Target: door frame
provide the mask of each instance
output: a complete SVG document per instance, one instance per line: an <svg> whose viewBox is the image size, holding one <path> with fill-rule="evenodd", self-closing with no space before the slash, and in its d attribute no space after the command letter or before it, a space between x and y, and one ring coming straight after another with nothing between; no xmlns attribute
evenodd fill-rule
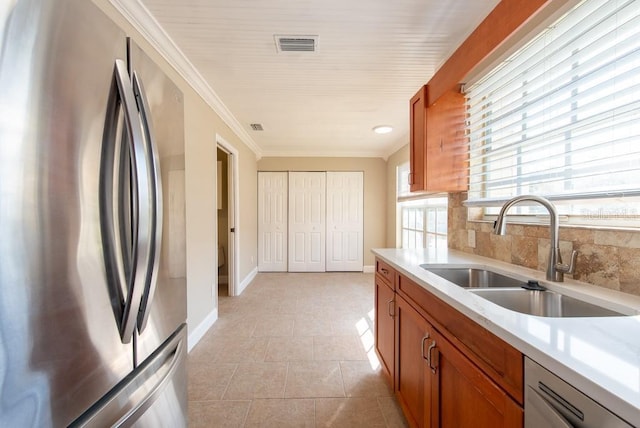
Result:
<svg viewBox="0 0 640 428"><path fill-rule="evenodd" d="M218 147L228 155L227 185L228 195L227 201L229 225L228 226L228 243L229 247L227 252L228 272L228 296L237 296L239 274L239 234L238 210L239 192L239 169L238 165L239 159L239 154L238 150L217 133L216 135L216 143ZM218 257L216 249L216 259Z"/></svg>

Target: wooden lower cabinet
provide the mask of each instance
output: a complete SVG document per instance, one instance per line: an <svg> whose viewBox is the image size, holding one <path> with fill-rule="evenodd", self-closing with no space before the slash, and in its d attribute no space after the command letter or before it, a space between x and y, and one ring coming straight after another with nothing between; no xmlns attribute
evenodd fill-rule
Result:
<svg viewBox="0 0 640 428"><path fill-rule="evenodd" d="M383 370L388 377L408 423L412 427L425 428L523 428L523 406L519 399L523 394L523 381L522 370L516 370L512 367L521 367L522 354L434 297L427 299L419 293L431 295L421 287L390 267L384 266L391 274L375 276L375 291L376 321L375 332L376 348ZM508 371L509 377L499 371L504 368ZM487 359L487 348L492 351ZM451 328L459 334L452 334Z"/></svg>
<svg viewBox="0 0 640 428"><path fill-rule="evenodd" d="M396 294L396 347L395 392L410 426L422 428L514 428L523 426L523 411L521 406L514 400L430 323L410 304L401 296Z"/></svg>
<svg viewBox="0 0 640 428"><path fill-rule="evenodd" d="M461 352L437 331L433 331L432 336L436 344L431 353L431 368L425 369L425 384L431 389L425 396L424 407L431 409L430 415L426 411L424 425L443 428L453 428L472 427L476 428L523 427L523 409L487 376Z"/></svg>
<svg viewBox="0 0 640 428"><path fill-rule="evenodd" d="M375 315L375 344L381 367L392 387L394 383L395 360L394 356L395 352L395 292L385 282L376 275L375 282L375 306L376 310Z"/></svg>
<svg viewBox="0 0 640 428"><path fill-rule="evenodd" d="M425 362L423 358L423 343L427 342L432 334L432 327L409 303L400 296L396 294L396 373L395 392L409 425L413 427L426 427L424 421L428 413L428 408L424 406L425 398L425 378L424 374L425 368Z"/></svg>

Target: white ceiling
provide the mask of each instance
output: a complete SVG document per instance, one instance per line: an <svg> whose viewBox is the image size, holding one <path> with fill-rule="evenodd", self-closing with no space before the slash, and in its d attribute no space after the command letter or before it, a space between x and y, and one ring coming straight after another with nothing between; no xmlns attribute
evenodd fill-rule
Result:
<svg viewBox="0 0 640 428"><path fill-rule="evenodd" d="M499 0L141 0L144 5L230 111L262 156L387 156L408 142L409 115L408 102L412 95L427 82L442 63L495 6ZM274 35L318 35L318 50L312 53L277 52ZM383 124L393 126L395 131L386 135L373 134L372 127ZM251 131L251 123L262 123L264 131Z"/></svg>

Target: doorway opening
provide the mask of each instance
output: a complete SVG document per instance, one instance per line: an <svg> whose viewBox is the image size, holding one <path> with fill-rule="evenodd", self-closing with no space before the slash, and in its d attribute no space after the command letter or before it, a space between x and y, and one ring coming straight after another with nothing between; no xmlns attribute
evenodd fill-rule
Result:
<svg viewBox="0 0 640 428"><path fill-rule="evenodd" d="M217 230L218 242L217 262L218 270L218 296L236 296L237 285L238 240L237 217L237 184L238 158L236 149L218 136L217 141L217 213L218 226Z"/></svg>

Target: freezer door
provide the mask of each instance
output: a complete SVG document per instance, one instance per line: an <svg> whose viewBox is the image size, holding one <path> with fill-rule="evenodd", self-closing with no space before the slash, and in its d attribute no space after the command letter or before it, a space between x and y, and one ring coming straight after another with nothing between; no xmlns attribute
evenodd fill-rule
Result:
<svg viewBox="0 0 640 428"><path fill-rule="evenodd" d="M32 427L67 426L133 370L133 347L122 343L107 287L99 215L99 171L106 110L116 59L126 59L126 39L119 29L88 0L16 0L0 8L0 171L0 377L0 427Z"/></svg>
<svg viewBox="0 0 640 428"><path fill-rule="evenodd" d="M186 320L186 257L184 147L184 117L183 96L180 90L139 46L129 39L130 75L140 82L139 105L146 106L146 119L150 136L155 146L155 154L159 179L157 184L159 193L157 197L160 213L156 216L161 222L157 235L161 239L156 242L154 250L158 256L158 264L150 270L149 284L143 298L138 319L139 335L136 345L136 360L139 365Z"/></svg>

